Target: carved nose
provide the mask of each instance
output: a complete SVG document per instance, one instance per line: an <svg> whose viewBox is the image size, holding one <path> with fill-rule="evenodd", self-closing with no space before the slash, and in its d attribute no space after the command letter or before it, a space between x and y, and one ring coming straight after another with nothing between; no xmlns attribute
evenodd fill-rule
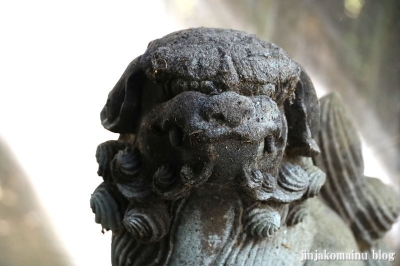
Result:
<svg viewBox="0 0 400 266"><path fill-rule="evenodd" d="M213 121L230 126L231 127L235 127L239 125L243 122L245 118L249 116L254 108L252 101L245 97L237 94L233 92L225 92L218 95L211 96L204 104L201 109L201 114L203 118L207 121Z"/></svg>

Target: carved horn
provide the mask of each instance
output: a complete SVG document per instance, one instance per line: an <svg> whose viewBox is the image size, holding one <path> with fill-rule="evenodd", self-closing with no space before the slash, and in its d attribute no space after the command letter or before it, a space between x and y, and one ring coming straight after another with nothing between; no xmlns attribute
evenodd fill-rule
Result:
<svg viewBox="0 0 400 266"><path fill-rule="evenodd" d="M107 102L100 114L102 124L106 129L116 133L136 133L139 124L138 119L139 119L141 95L142 88L145 77L140 64L140 56L131 62L117 83L111 91L108 96Z"/></svg>

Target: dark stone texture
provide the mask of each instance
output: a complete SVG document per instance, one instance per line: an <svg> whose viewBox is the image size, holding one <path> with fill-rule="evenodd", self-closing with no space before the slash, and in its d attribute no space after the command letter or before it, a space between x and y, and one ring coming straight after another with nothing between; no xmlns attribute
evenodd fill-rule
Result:
<svg viewBox="0 0 400 266"><path fill-rule="evenodd" d="M176 32L151 42L146 52L131 63L112 91L101 114L102 123L105 128L121 134L120 140L100 144L96 156L99 163L99 173L105 181L92 195L91 205L98 223L105 229L113 229L112 257L113 265L301 265L301 251L315 249L345 252L368 250L374 242L360 243L364 233L348 222L339 210L329 202L334 200L333 196L324 197L328 204L323 203L319 198L308 200L317 195L326 179L325 173L316 166L311 158L321 152L314 138L322 134L342 134L343 127L328 127L337 121L322 116L322 130L319 134L320 106L311 81L306 72L279 47L261 40L254 35L232 30L197 28ZM389 192L391 219L383 219L384 227L372 236L378 240L391 225L399 210L386 186L379 186L379 193ZM374 214L379 206L358 204L359 198L343 197L343 201L355 213ZM313 159L336 163L345 167L342 159L332 160L328 156L338 149L334 146ZM351 190L364 177L354 174L350 182L344 183ZM370 190L358 186L367 202L375 192L371 185ZM351 144L340 156L348 156L354 152ZM322 111L335 112L337 104ZM330 140L322 142L324 149ZM386 203L380 202L383 210ZM355 261L352 265L363 264ZM364 211L365 206L373 206Z"/></svg>

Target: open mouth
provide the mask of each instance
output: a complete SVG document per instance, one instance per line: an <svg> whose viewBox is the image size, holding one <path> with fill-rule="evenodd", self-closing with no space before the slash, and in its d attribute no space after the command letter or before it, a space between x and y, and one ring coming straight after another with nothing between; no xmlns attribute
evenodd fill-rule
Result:
<svg viewBox="0 0 400 266"><path fill-rule="evenodd" d="M209 144L226 140L236 140L243 143L260 143L263 153L271 154L276 150L277 140L275 136L275 130L272 130L264 125L260 125L256 127L243 125L236 128L232 128L206 123L200 123L195 126L182 127L179 123L172 122L168 120L162 123L156 123L152 124L151 129L154 134L160 137L166 136L171 146L177 148L185 146L195 146L203 144Z"/></svg>
<svg viewBox="0 0 400 266"><path fill-rule="evenodd" d="M168 133L169 141L172 147L179 147L183 146L186 140L191 146L195 146L201 143L207 143L212 142L212 140L220 139L224 139L224 134L226 139L234 139L246 143L256 142L258 141L249 139L242 135L235 132L220 132L224 130L213 130L216 131L221 131L216 134L214 132L210 132L201 129L192 131L188 133L183 130L180 126L175 124L168 127ZM275 143L275 139L273 135L267 135L263 140L263 153L273 153L276 149Z"/></svg>

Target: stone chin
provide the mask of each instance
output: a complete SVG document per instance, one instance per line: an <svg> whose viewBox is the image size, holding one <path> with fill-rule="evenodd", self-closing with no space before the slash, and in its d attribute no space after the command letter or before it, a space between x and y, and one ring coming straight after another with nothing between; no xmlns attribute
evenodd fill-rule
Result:
<svg viewBox="0 0 400 266"><path fill-rule="evenodd" d="M281 200L280 187L300 187L303 192L305 185L294 178L283 178L283 182L278 182L284 153L291 149L293 157L317 152L313 145L313 132L317 131L317 117L309 116L309 101L303 95L314 95L311 83L307 82L307 75L301 79L301 67L288 57L284 51L273 44L264 42L253 35L235 31L199 28L174 33L152 42L144 54L132 61L110 94L101 115L102 124L107 129L118 133L135 135L135 139L130 145L140 154L141 162L140 175L126 177L126 187L135 187L133 195L143 183L147 189L153 189L157 195L165 199L174 199L185 196L187 192L205 183L234 184L249 190L254 199L265 201L272 197ZM305 152L300 154L298 147L304 147ZM310 102L312 106L318 105L318 100ZM204 40L213 40L210 44L203 43Z"/></svg>

